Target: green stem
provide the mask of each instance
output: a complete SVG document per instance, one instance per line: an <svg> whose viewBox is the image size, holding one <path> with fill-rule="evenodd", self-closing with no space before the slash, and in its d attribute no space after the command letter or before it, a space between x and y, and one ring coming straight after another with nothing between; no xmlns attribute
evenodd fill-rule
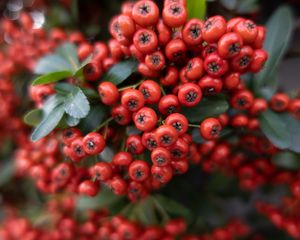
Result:
<svg viewBox="0 0 300 240"><path fill-rule="evenodd" d="M188 124L189 127L198 128L201 126L194 124Z"/></svg>
<svg viewBox="0 0 300 240"><path fill-rule="evenodd" d="M160 88L163 95L164 97L166 94L166 93L162 85L160 85Z"/></svg>
<svg viewBox="0 0 300 240"><path fill-rule="evenodd" d="M128 89L132 89L130 88L134 89L138 87L143 81L141 81L137 83L132 85L126 86L122 88L119 88L118 91L122 91Z"/></svg>
<svg viewBox="0 0 300 240"><path fill-rule="evenodd" d="M165 222L169 220L170 218L170 217L161 204L157 200L154 196L151 196L151 199L154 204L154 206L155 206L157 210L160 214L163 220L163 222Z"/></svg>
<svg viewBox="0 0 300 240"><path fill-rule="evenodd" d="M93 132L97 132L103 127L107 125L109 125L107 124L113 120L113 117L111 117L109 118L99 125Z"/></svg>

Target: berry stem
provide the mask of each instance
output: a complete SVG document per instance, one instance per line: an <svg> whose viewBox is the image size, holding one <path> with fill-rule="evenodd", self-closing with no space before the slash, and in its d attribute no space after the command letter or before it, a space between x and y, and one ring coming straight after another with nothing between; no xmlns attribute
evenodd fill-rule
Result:
<svg viewBox="0 0 300 240"><path fill-rule="evenodd" d="M192 124L188 124L189 127L198 128L200 127L200 125Z"/></svg>
<svg viewBox="0 0 300 240"><path fill-rule="evenodd" d="M160 85L160 88L163 95L164 97L166 94L166 93L162 85Z"/></svg>
<svg viewBox="0 0 300 240"><path fill-rule="evenodd" d="M99 125L93 132L97 132L103 127L107 125L109 125L107 124L113 120L113 117L111 117L109 118ZM106 136L106 131L105 134Z"/></svg>
<svg viewBox="0 0 300 240"><path fill-rule="evenodd" d="M123 87L118 89L119 93L121 91L123 91L127 89L134 89L138 87L143 81L143 80L135 84Z"/></svg>

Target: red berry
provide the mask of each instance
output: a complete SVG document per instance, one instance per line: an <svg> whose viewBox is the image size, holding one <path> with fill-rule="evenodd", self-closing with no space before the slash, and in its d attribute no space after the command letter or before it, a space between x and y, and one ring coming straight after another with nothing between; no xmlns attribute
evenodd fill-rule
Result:
<svg viewBox="0 0 300 240"><path fill-rule="evenodd" d="M203 24L201 20L197 19L190 19L184 26L184 27L182 31L182 37L184 42L189 46L196 46L202 43L202 32Z"/></svg>
<svg viewBox="0 0 300 240"><path fill-rule="evenodd" d="M228 62L224 59L221 58L218 54L214 53L212 53L205 58L204 63L204 67L208 74L213 77L219 77L223 75L227 72L228 68Z"/></svg>
<svg viewBox="0 0 300 240"><path fill-rule="evenodd" d="M79 194L84 195L86 195L92 197L96 196L99 191L99 185L96 183L89 180L87 180L83 182L78 186L78 190Z"/></svg>
<svg viewBox="0 0 300 240"><path fill-rule="evenodd" d="M121 100L122 105L131 111L136 111L143 107L144 105L144 98L143 94L139 91L135 89L129 89L127 90L126 90L122 93Z"/></svg>
<svg viewBox="0 0 300 240"><path fill-rule="evenodd" d="M164 6L162 15L164 23L168 26L173 28L182 26L185 22L188 16L188 14L185 6L179 3L175 3L177 2Z"/></svg>
<svg viewBox="0 0 300 240"><path fill-rule="evenodd" d="M179 136L187 132L188 128L188 122L187 118L183 115L179 113L174 113L170 115L165 119L165 124L168 125L172 126L177 132Z"/></svg>
<svg viewBox="0 0 300 240"><path fill-rule="evenodd" d="M133 40L134 44L139 51L144 54L149 54L155 51L158 45L158 40L156 34L152 30L144 29L139 29L135 34Z"/></svg>
<svg viewBox="0 0 300 240"><path fill-rule="evenodd" d="M171 155L169 151L165 148L161 147L158 147L152 151L151 154L151 159L154 165L160 166L165 166L169 164L171 160Z"/></svg>
<svg viewBox="0 0 300 240"><path fill-rule="evenodd" d="M98 154L103 151L103 150L105 147L105 141L104 137L100 134L95 132L91 132L84 137L82 141L83 141L83 147L85 152L90 155L94 155Z"/></svg>
<svg viewBox="0 0 300 240"><path fill-rule="evenodd" d="M201 123L200 128L200 133L203 138L207 140L213 140L218 138L221 132L222 128L222 126L219 120L215 118L207 118Z"/></svg>
<svg viewBox="0 0 300 240"><path fill-rule="evenodd" d="M218 41L220 38L226 31L226 23L225 19L221 16L213 16L215 17L211 17L207 20L206 20L202 29L202 36L205 41L209 43L213 43Z"/></svg>
<svg viewBox="0 0 300 240"><path fill-rule="evenodd" d="M117 87L113 83L109 82L103 82L99 84L98 88L98 92L100 96L102 102L107 105L113 105L118 101L119 97L119 93Z"/></svg>
<svg viewBox="0 0 300 240"><path fill-rule="evenodd" d="M105 181L110 180L113 174L113 170L111 164L106 162L98 162L93 166L91 167L90 172L92 177L99 181Z"/></svg>
<svg viewBox="0 0 300 240"><path fill-rule="evenodd" d="M241 50L243 44L243 40L242 39L238 34L234 33L227 33L223 35L218 42L218 52L220 56L226 58L230 58L238 55Z"/></svg>
<svg viewBox="0 0 300 240"><path fill-rule="evenodd" d="M192 107L198 104L202 98L202 92L199 86L194 83L186 83L181 86L180 87L178 93L178 99L181 104L188 107Z"/></svg>
<svg viewBox="0 0 300 240"><path fill-rule="evenodd" d="M157 6L153 1L143 0L136 3L135 4L132 10L132 17L137 24L143 27L147 27L155 25L158 21L159 17L159 10Z"/></svg>
<svg viewBox="0 0 300 240"><path fill-rule="evenodd" d="M118 166L122 166L126 167L130 165L133 160L133 158L131 154L127 152L126 152L121 151L114 155L112 162L114 162L112 163Z"/></svg>
<svg viewBox="0 0 300 240"><path fill-rule="evenodd" d="M150 170L149 166L146 161L140 160L135 160L130 164L128 172L129 172L129 175L132 180L140 182L144 181L148 178L150 174Z"/></svg>
<svg viewBox="0 0 300 240"><path fill-rule="evenodd" d="M147 104L152 104L156 103L160 100L161 96L161 90L159 84L152 80L147 80L143 81L139 88L139 92L140 90L143 95L145 100L146 105Z"/></svg>
<svg viewBox="0 0 300 240"><path fill-rule="evenodd" d="M163 147L167 147L170 146L175 143L178 137L177 131L172 127L167 125L163 125L156 129L155 134L155 138L159 146Z"/></svg>

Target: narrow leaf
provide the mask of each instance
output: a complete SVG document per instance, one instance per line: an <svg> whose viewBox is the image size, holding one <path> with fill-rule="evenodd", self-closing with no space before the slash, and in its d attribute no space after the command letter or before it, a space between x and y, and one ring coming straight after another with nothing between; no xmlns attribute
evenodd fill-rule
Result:
<svg viewBox="0 0 300 240"><path fill-rule="evenodd" d="M272 162L277 166L285 169L292 170L299 170L300 168L300 155L289 151L284 151L286 152L280 152L273 156L272 158Z"/></svg>
<svg viewBox="0 0 300 240"><path fill-rule="evenodd" d="M8 162L1 165L0 166L0 187L1 187L7 183L11 181L11 180L14 176L15 170L15 165L13 160L9 160Z"/></svg>
<svg viewBox="0 0 300 240"><path fill-rule="evenodd" d="M34 80L32 84L33 86L43 84L47 84L56 82L72 76L73 75L72 72L68 71L69 70L65 70L63 71L53 72L43 75L40 76Z"/></svg>
<svg viewBox="0 0 300 240"><path fill-rule="evenodd" d="M64 114L64 109L63 105L58 105L60 106L55 107L42 121L33 132L31 136L31 140L35 142L36 141L48 135L51 131L55 129L55 128L62 118Z"/></svg>
<svg viewBox="0 0 300 240"><path fill-rule="evenodd" d="M286 123L288 130L289 133L291 137L291 144L289 148L289 150L294 151L292 152L300 153L300 121L296 119L289 114L281 114L280 116L282 117L284 122Z"/></svg>
<svg viewBox="0 0 300 240"><path fill-rule="evenodd" d="M106 81L109 81L117 85L121 83L129 77L132 73L136 72L138 64L136 61L132 60L128 60L119 63L113 66L104 77L103 79Z"/></svg>
<svg viewBox="0 0 300 240"><path fill-rule="evenodd" d="M86 118L82 119L81 123L80 123L79 127L82 131L85 134L90 132L97 128L103 121L107 115L107 111L105 107L103 105L97 104L97 106L92 106L90 111Z"/></svg>
<svg viewBox="0 0 300 240"><path fill-rule="evenodd" d="M64 71L69 70L71 69L71 65L61 56L53 54L52 54L42 57L37 63L34 72L36 74L46 74L54 72Z"/></svg>
<svg viewBox="0 0 300 240"><path fill-rule="evenodd" d="M64 101L65 96L59 95L60 94L55 94L51 96L45 101L45 102L42 109L43 111L44 116L49 114L49 113L53 111L53 109L62 104Z"/></svg>
<svg viewBox="0 0 300 240"><path fill-rule="evenodd" d="M80 65L77 53L77 50L75 45L70 43L65 43L56 50L57 54L64 58L69 64L70 65L73 72L74 73L77 71Z"/></svg>
<svg viewBox="0 0 300 240"><path fill-rule="evenodd" d="M291 135L288 130L287 124L285 123L284 119L280 117L280 115L270 110L268 110L260 115L259 120L261 129L268 139L276 146L281 149L285 149L290 147L291 145Z"/></svg>
<svg viewBox="0 0 300 240"><path fill-rule="evenodd" d="M67 115L66 118L66 123L67 123L69 127L73 127L79 124L80 120L79 118L75 118L69 115Z"/></svg>
<svg viewBox="0 0 300 240"><path fill-rule="evenodd" d="M206 0L187 0L188 15L190 19L193 18L197 18L203 20L205 19L206 13Z"/></svg>
<svg viewBox="0 0 300 240"><path fill-rule="evenodd" d="M36 126L42 121L43 111L40 109L36 109L32 110L25 115L23 119L24 123L28 124L27 125L35 127Z"/></svg>
<svg viewBox="0 0 300 240"><path fill-rule="evenodd" d="M193 123L200 122L206 118L210 117L214 117L219 115L225 112L229 109L229 105L225 98L220 96L214 96L214 97L202 99L200 103L196 106L191 108L183 108L182 110L183 114L187 117L189 121Z"/></svg>
<svg viewBox="0 0 300 240"><path fill-rule="evenodd" d="M269 80L269 77L273 76L287 49L289 44L290 39L292 34L293 26L293 18L292 13L289 7L284 6L277 9L276 11L271 17L267 23L266 27L267 31L266 40L265 39L264 49L268 52L269 56L268 60L265 65L263 70L255 76L254 81L254 88L256 93L260 93L260 90L266 85ZM274 81L277 79L273 77Z"/></svg>
<svg viewBox="0 0 300 240"><path fill-rule="evenodd" d="M77 87L69 93L66 99L65 98L64 106L66 113L75 118L83 118L87 116L90 110L90 106L88 101L86 97L80 88Z"/></svg>

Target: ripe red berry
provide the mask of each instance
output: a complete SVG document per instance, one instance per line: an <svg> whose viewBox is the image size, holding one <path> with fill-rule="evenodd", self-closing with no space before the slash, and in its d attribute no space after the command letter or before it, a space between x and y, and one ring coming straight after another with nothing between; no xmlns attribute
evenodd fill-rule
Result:
<svg viewBox="0 0 300 240"><path fill-rule="evenodd" d="M201 58L195 57L197 58L193 58L187 63L186 70L186 77L191 80L196 80L200 78L203 75L204 71L203 64L203 60Z"/></svg>
<svg viewBox="0 0 300 240"><path fill-rule="evenodd" d="M134 44L139 51L144 54L149 54L155 51L158 45L158 41L156 33L151 30L145 29L139 29L135 34L133 40Z"/></svg>
<svg viewBox="0 0 300 240"><path fill-rule="evenodd" d="M123 14L118 17L119 29L123 36L124 35L126 37L132 37L134 35L136 28L135 29L135 24L133 20L130 16Z"/></svg>
<svg viewBox="0 0 300 240"><path fill-rule="evenodd" d="M232 95L231 101L231 105L235 108L239 110L249 109L252 105L254 100L253 94L250 91L246 90L239 90L241 91L237 91L234 95Z"/></svg>
<svg viewBox="0 0 300 240"><path fill-rule="evenodd" d="M79 129L75 128L66 128L68 129L64 129L62 133L62 137L63 143L69 146L76 138L82 136L82 135Z"/></svg>
<svg viewBox="0 0 300 240"><path fill-rule="evenodd" d="M241 50L243 44L243 40L242 39L238 34L234 33L227 33L223 35L218 42L218 52L221 57L227 58L231 58L238 55Z"/></svg>
<svg viewBox="0 0 300 240"><path fill-rule="evenodd" d="M202 98L202 92L200 88L197 84L193 83L186 83L179 87L178 95L178 99L181 104L188 107L192 107L198 104Z"/></svg>
<svg viewBox="0 0 300 240"><path fill-rule="evenodd" d="M86 156L86 152L84 150L84 146L83 141L81 137L77 137L77 138L73 140L70 147L71 147L71 156L72 160L76 161L80 160Z"/></svg>
<svg viewBox="0 0 300 240"><path fill-rule="evenodd" d="M128 137L126 141L126 147L130 153L135 154L140 154L144 152L144 145L143 145L141 137L138 135L132 135Z"/></svg>
<svg viewBox="0 0 300 240"><path fill-rule="evenodd" d="M169 182L172 178L173 174L173 171L170 165L165 166L161 167L154 165L151 168L151 173L153 178L160 183L165 184Z"/></svg>
<svg viewBox="0 0 300 240"><path fill-rule="evenodd" d="M135 126L140 130L146 132L150 131L154 129L156 125L158 120L156 112L152 109L148 107L144 107L139 110L139 111L135 113L134 118Z"/></svg>
<svg viewBox="0 0 300 240"><path fill-rule="evenodd" d="M156 51L156 52L146 55L145 60L145 64L147 65L149 69L156 71L160 71L165 65L165 59L163 53L160 51Z"/></svg>
<svg viewBox="0 0 300 240"><path fill-rule="evenodd" d="M116 122L120 125L124 125L122 126L128 125L131 121L132 114L127 108L122 105L118 105L114 107L113 107L111 111L111 114L115 122Z"/></svg>
<svg viewBox="0 0 300 240"><path fill-rule="evenodd" d="M222 126L219 120L215 118L207 118L201 123L200 128L200 133L203 138L207 140L213 140L218 138L221 132L222 128Z"/></svg>
<svg viewBox="0 0 300 240"><path fill-rule="evenodd" d="M171 146L171 145L175 143L178 137L177 131L172 127L168 125L163 125L156 129L155 134L155 138L158 144L158 146L165 147Z"/></svg>
<svg viewBox="0 0 300 240"><path fill-rule="evenodd" d="M185 56L187 49L185 43L180 39L173 39L175 40L171 40L166 46L165 51L166 56L170 61L174 61L175 62L183 59Z"/></svg>
<svg viewBox="0 0 300 240"><path fill-rule="evenodd" d="M128 172L129 172L129 175L132 180L140 182L144 181L148 178L150 174L150 170L149 166L147 162L142 160L135 160L130 164Z"/></svg>
<svg viewBox="0 0 300 240"><path fill-rule="evenodd" d="M84 66L83 70L83 74L86 80L91 81L95 81L99 79L101 77L102 73L101 65L95 62L91 62Z"/></svg>
<svg viewBox="0 0 300 240"><path fill-rule="evenodd" d="M203 24L201 20L197 19L190 19L184 26L182 32L182 38L186 45L191 46L196 46L202 43L202 32Z"/></svg>
<svg viewBox="0 0 300 240"><path fill-rule="evenodd" d="M166 95L161 98L158 105L159 112L163 114L164 115L168 115L178 111L180 106L179 101L177 96L170 94L171 95Z"/></svg>
<svg viewBox="0 0 300 240"><path fill-rule="evenodd" d="M171 160L171 155L169 151L165 148L161 147L158 147L152 151L151 154L151 159L154 165L160 166L165 166L169 164Z"/></svg>
<svg viewBox="0 0 300 240"><path fill-rule="evenodd" d="M107 105L112 105L116 103L118 101L119 97L119 93L117 87L113 83L109 82L101 82L98 87L98 92L100 96L102 102Z"/></svg>
<svg viewBox="0 0 300 240"><path fill-rule="evenodd" d="M226 20L221 16L213 16L215 17L211 17L205 21L204 25L202 29L202 36L205 41L209 43L213 43L217 42L220 38L226 31Z"/></svg>
<svg viewBox="0 0 300 240"><path fill-rule="evenodd" d="M286 110L288 110L287 109L289 105L289 98L287 94L283 93L278 93L274 95L273 95L270 101L270 105L271 109L278 112L282 112Z"/></svg>
<svg viewBox="0 0 300 240"><path fill-rule="evenodd" d="M206 95L217 94L221 92L223 84L221 79L217 78L214 78L208 75L206 75L199 80L198 84L202 91L204 95Z"/></svg>
<svg viewBox="0 0 300 240"><path fill-rule="evenodd" d="M105 147L105 141L104 137L100 134L95 132L91 132L84 137L82 141L83 141L83 147L85 152L90 155L94 155L98 154L103 151L103 150Z"/></svg>
<svg viewBox="0 0 300 240"><path fill-rule="evenodd" d="M156 4L152 1L146 0L141 0L143 1L139 1L133 6L132 13L132 17L137 24L143 27L149 27L154 25L158 22L159 16L159 10Z"/></svg>
<svg viewBox="0 0 300 240"><path fill-rule="evenodd" d="M106 181L110 179L113 175L113 170L111 164L106 162L99 162L97 163L91 167L90 172L91 176L96 180L101 181Z"/></svg>
<svg viewBox="0 0 300 240"><path fill-rule="evenodd" d="M172 126L177 132L179 136L187 132L188 128L188 122L187 118L183 115L179 113L174 113L170 115L165 119L165 124L168 125Z"/></svg>
<svg viewBox="0 0 300 240"><path fill-rule="evenodd" d="M153 151L154 149L158 147L158 143L156 139L155 134L154 132L146 132L148 133L143 133L142 138L142 143L144 147L146 147L149 151Z"/></svg>
<svg viewBox="0 0 300 240"><path fill-rule="evenodd" d="M258 31L257 27L253 21L249 20L241 20L234 26L233 30L237 33L242 37L245 44L250 44L254 42L257 36L258 32Z"/></svg>
<svg viewBox="0 0 300 240"><path fill-rule="evenodd" d="M136 111L143 107L145 102L143 94L139 91L135 89L127 89L122 93L121 100L122 105L131 111Z"/></svg>
<svg viewBox="0 0 300 240"><path fill-rule="evenodd" d="M293 99L292 101L291 99L288 107L289 112L297 119L300 120L300 99Z"/></svg>
<svg viewBox="0 0 300 240"><path fill-rule="evenodd" d="M204 63L204 67L206 71L210 76L215 77L220 77L224 75L227 71L229 67L228 66L228 62L224 59L221 58L218 54L214 53L212 53L205 58Z"/></svg>
<svg viewBox="0 0 300 240"><path fill-rule="evenodd" d="M253 56L253 61L252 61L250 66L250 70L255 73L260 71L263 67L268 58L268 54L265 50L259 49L258 49L254 51Z"/></svg>
<svg viewBox="0 0 300 240"><path fill-rule="evenodd" d="M188 16L188 14L185 6L179 3L175 3L177 2L164 6L162 15L164 23L168 26L173 28L182 26L185 22Z"/></svg>
<svg viewBox="0 0 300 240"><path fill-rule="evenodd" d="M86 195L92 197L96 196L99 191L99 185L96 183L89 180L85 180L87 181L84 181L78 186L78 190L79 194L84 195Z"/></svg>
<svg viewBox="0 0 300 240"><path fill-rule="evenodd" d="M121 166L128 167L131 163L133 160L133 158L131 154L127 152L126 152L121 151L114 155L114 156L112 160L113 164L118 165L116 166Z"/></svg>
<svg viewBox="0 0 300 240"><path fill-rule="evenodd" d="M254 53L252 48L248 46L244 46L240 51L240 52L237 56L232 59L231 64L232 69L235 71L242 73L246 72L251 63L253 59L253 55Z"/></svg>
<svg viewBox="0 0 300 240"><path fill-rule="evenodd" d="M117 177L114 177L110 180L107 182L108 186L113 192L115 194L119 196L121 195L125 195L127 191L127 184L125 180L124 181L121 177L115 176Z"/></svg>
<svg viewBox="0 0 300 240"><path fill-rule="evenodd" d="M223 85L225 89L229 90L233 90L237 89L240 83L240 73L232 72L234 73L230 73L224 77L223 81Z"/></svg>
<svg viewBox="0 0 300 240"><path fill-rule="evenodd" d="M152 80L146 80L142 82L142 83L139 87L139 91L143 94L145 101L146 104L152 104L156 103L160 100L161 96L161 90L159 84Z"/></svg>

